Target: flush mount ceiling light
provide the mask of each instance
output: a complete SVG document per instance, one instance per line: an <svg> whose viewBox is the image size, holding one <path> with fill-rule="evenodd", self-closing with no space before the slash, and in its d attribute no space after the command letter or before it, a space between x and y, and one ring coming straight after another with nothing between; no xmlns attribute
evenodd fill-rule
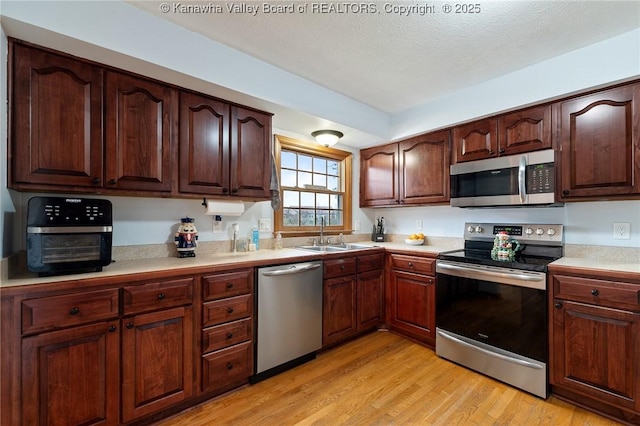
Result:
<svg viewBox="0 0 640 426"><path fill-rule="evenodd" d="M338 142L338 140L344 136L342 132L333 130L319 130L311 133L311 136L314 137L319 144L327 147L331 146Z"/></svg>

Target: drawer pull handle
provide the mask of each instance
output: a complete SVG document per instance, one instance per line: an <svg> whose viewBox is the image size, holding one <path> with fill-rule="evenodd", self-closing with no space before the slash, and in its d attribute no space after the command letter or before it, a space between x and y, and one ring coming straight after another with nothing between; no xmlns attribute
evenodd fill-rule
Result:
<svg viewBox="0 0 640 426"><path fill-rule="evenodd" d="M227 307L226 310L227 313L230 314L234 312L234 308L232 307Z"/></svg>
<svg viewBox="0 0 640 426"><path fill-rule="evenodd" d="M409 267L413 268L413 266L414 266L412 262L409 262L408 265Z"/></svg>
<svg viewBox="0 0 640 426"><path fill-rule="evenodd" d="M130 322L126 324L126 328L128 329L132 329L134 326L134 324Z"/></svg>
<svg viewBox="0 0 640 426"><path fill-rule="evenodd" d="M232 282L228 282L226 285L227 290L228 289L231 289L233 287L233 283Z"/></svg>
<svg viewBox="0 0 640 426"><path fill-rule="evenodd" d="M564 306L563 305L561 302L556 302L554 305L555 308L560 309Z"/></svg>
<svg viewBox="0 0 640 426"><path fill-rule="evenodd" d="M115 325L112 325L108 327L108 331L111 333L115 332L117 328L116 327Z"/></svg>
<svg viewBox="0 0 640 426"><path fill-rule="evenodd" d="M229 361L226 365L227 370L232 370L233 368L233 364L230 362Z"/></svg>
<svg viewBox="0 0 640 426"><path fill-rule="evenodd" d="M164 293L160 293L160 295L159 293L157 297L158 299L159 300L163 300L167 297L166 296Z"/></svg>
<svg viewBox="0 0 640 426"><path fill-rule="evenodd" d="M345 266L343 265L341 265L341 270L344 270L345 268Z"/></svg>
<svg viewBox="0 0 640 426"><path fill-rule="evenodd" d="M599 291L597 289L593 289L592 291L591 289L591 293L593 296L597 296L599 295Z"/></svg>
<svg viewBox="0 0 640 426"><path fill-rule="evenodd" d="M78 315L80 311L78 307L75 307L71 308L71 309L69 313L71 315Z"/></svg>
<svg viewBox="0 0 640 426"><path fill-rule="evenodd" d="M227 339L231 339L233 337L233 333L229 332L227 332L226 337Z"/></svg>

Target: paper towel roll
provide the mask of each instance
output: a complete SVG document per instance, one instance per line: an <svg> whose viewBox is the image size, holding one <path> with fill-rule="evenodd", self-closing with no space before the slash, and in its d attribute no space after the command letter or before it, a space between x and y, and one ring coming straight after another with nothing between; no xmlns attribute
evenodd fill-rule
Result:
<svg viewBox="0 0 640 426"><path fill-rule="evenodd" d="M241 216L244 212L244 203L241 201L230 201L210 200L206 200L206 214L209 215L232 216Z"/></svg>

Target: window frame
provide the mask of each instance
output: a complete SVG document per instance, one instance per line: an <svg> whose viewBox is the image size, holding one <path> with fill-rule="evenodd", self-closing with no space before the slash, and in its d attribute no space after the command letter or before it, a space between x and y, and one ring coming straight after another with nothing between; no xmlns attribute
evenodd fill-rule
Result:
<svg viewBox="0 0 640 426"><path fill-rule="evenodd" d="M353 173L353 154L347 151L318 145L280 135L274 135L274 156L279 180L281 180L281 154L283 149L302 154L311 155L337 161L342 164L343 204L343 225L324 226L324 235L352 234L352 219L353 201L352 197ZM315 236L320 232L320 226L300 226L296 227L284 226L283 219L284 203L281 203L280 208L274 211L274 232L280 232L283 237L292 237ZM282 201L284 189L280 184L280 196ZM324 191L316 191L312 189L304 191L312 192L325 193Z"/></svg>

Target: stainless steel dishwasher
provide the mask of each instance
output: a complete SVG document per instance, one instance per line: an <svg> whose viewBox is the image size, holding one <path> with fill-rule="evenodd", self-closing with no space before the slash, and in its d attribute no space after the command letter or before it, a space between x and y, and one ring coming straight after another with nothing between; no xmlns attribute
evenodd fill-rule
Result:
<svg viewBox="0 0 640 426"><path fill-rule="evenodd" d="M315 358L315 352L322 347L322 261L314 261L303 263L258 268L257 302L257 325L256 370L251 382L256 382Z"/></svg>

